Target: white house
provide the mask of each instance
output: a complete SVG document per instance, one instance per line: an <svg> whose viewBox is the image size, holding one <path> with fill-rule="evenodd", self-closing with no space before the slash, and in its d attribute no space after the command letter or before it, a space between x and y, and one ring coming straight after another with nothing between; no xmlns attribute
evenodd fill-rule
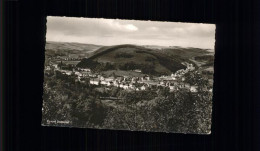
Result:
<svg viewBox="0 0 260 151"><path fill-rule="evenodd" d="M129 88L128 85L124 85L123 88L124 89L128 89Z"/></svg>
<svg viewBox="0 0 260 151"><path fill-rule="evenodd" d="M125 87L123 86L125 85L121 83L119 86L121 88Z"/></svg>
<svg viewBox="0 0 260 151"><path fill-rule="evenodd" d="M81 73L77 71L76 70L75 75L80 76L82 76L82 73Z"/></svg>
<svg viewBox="0 0 260 151"><path fill-rule="evenodd" d="M58 64L54 64L52 65L56 70L58 68Z"/></svg>
<svg viewBox="0 0 260 151"><path fill-rule="evenodd" d="M119 83L118 80L114 80L113 83L114 86L119 87Z"/></svg>
<svg viewBox="0 0 260 151"><path fill-rule="evenodd" d="M192 71L196 68L192 65L194 64L188 64L187 69L191 71Z"/></svg>
<svg viewBox="0 0 260 151"><path fill-rule="evenodd" d="M132 83L136 83L138 80L138 78L137 77L133 77L131 80Z"/></svg>
<svg viewBox="0 0 260 151"><path fill-rule="evenodd" d="M73 71L69 71L68 70L67 75L71 75L75 73Z"/></svg>
<svg viewBox="0 0 260 151"><path fill-rule="evenodd" d="M109 82L108 81L106 85L109 86L112 84Z"/></svg>
<svg viewBox="0 0 260 151"><path fill-rule="evenodd" d="M86 69L81 69L82 71L91 72L91 69L85 68Z"/></svg>
<svg viewBox="0 0 260 151"><path fill-rule="evenodd" d="M150 80L150 77L147 75L145 75L142 80Z"/></svg>
<svg viewBox="0 0 260 151"><path fill-rule="evenodd" d="M199 92L197 90L197 86L191 86L190 89L191 92Z"/></svg>
<svg viewBox="0 0 260 151"><path fill-rule="evenodd" d="M175 86L169 86L170 90L174 90L175 88Z"/></svg>
<svg viewBox="0 0 260 151"><path fill-rule="evenodd" d="M164 86L165 86L166 83L164 81L160 81L159 84L159 85Z"/></svg>
<svg viewBox="0 0 260 151"><path fill-rule="evenodd" d="M144 85L139 89L143 90L146 90L146 87Z"/></svg>
<svg viewBox="0 0 260 151"><path fill-rule="evenodd" d="M109 82L114 80L114 78L112 77L108 77L110 78L104 78L105 81Z"/></svg>
<svg viewBox="0 0 260 151"><path fill-rule="evenodd" d="M99 75L98 74L98 78L101 80L105 80L105 78L103 76Z"/></svg>
<svg viewBox="0 0 260 151"><path fill-rule="evenodd" d="M131 89L135 89L134 85L130 84L129 85L130 90Z"/></svg>
<svg viewBox="0 0 260 151"><path fill-rule="evenodd" d="M92 79L91 81L90 79L90 84L95 85L99 85L99 80L97 79Z"/></svg>
<svg viewBox="0 0 260 151"><path fill-rule="evenodd" d="M108 83L105 81L101 81L102 86L103 85L106 85Z"/></svg>
<svg viewBox="0 0 260 151"><path fill-rule="evenodd" d="M137 69L133 71L140 73L142 71L139 69Z"/></svg>

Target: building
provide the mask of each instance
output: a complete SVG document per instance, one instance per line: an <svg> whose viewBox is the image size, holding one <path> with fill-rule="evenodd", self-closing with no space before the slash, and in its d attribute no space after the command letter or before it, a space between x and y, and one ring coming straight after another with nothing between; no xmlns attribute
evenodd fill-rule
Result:
<svg viewBox="0 0 260 151"><path fill-rule="evenodd" d="M197 90L197 86L191 86L190 89L191 92L199 92Z"/></svg>
<svg viewBox="0 0 260 151"><path fill-rule="evenodd" d="M169 86L170 90L175 90L175 86Z"/></svg>
<svg viewBox="0 0 260 151"><path fill-rule="evenodd" d="M140 89L143 90L147 90L149 87L149 85L147 84L145 84L141 86Z"/></svg>
<svg viewBox="0 0 260 151"><path fill-rule="evenodd" d="M143 78L143 80L150 80L150 77L147 75L146 74Z"/></svg>
<svg viewBox="0 0 260 151"><path fill-rule="evenodd" d="M91 72L91 69L87 68L83 69L81 69L82 71Z"/></svg>
<svg viewBox="0 0 260 151"><path fill-rule="evenodd" d="M106 81L101 81L100 84L105 85L107 85L108 82Z"/></svg>
<svg viewBox="0 0 260 151"><path fill-rule="evenodd" d="M140 73L142 71L139 69L137 69L133 71Z"/></svg>
<svg viewBox="0 0 260 151"><path fill-rule="evenodd" d="M90 80L90 84L95 85L99 85L99 79L95 78Z"/></svg>
<svg viewBox="0 0 260 151"><path fill-rule="evenodd" d="M195 70L195 66L194 68L193 64L188 64L187 66L187 70L191 71Z"/></svg>
<svg viewBox="0 0 260 151"><path fill-rule="evenodd" d="M58 64L52 64L52 66L56 69L58 69Z"/></svg>
<svg viewBox="0 0 260 151"><path fill-rule="evenodd" d="M143 90L146 90L146 87L144 85L139 89Z"/></svg>
<svg viewBox="0 0 260 151"><path fill-rule="evenodd" d="M99 75L98 74L98 78L102 81L102 80L106 80L105 79L103 76Z"/></svg>
<svg viewBox="0 0 260 151"><path fill-rule="evenodd" d="M125 89L129 89L129 86L128 85L124 85L123 88L123 89L127 90Z"/></svg>
<svg viewBox="0 0 260 151"><path fill-rule="evenodd" d="M72 75L72 71L65 71L66 75Z"/></svg>

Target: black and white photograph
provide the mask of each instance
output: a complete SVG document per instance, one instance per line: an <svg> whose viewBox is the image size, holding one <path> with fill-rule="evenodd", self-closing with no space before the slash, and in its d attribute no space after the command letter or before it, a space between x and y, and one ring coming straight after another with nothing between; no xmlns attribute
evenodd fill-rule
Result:
<svg viewBox="0 0 260 151"><path fill-rule="evenodd" d="M113 19L93 18L59 17L47 16L44 72L42 118L42 126L48 126L69 127L136 131L197 134L211 134L214 65L215 45L215 24L190 23Z"/></svg>

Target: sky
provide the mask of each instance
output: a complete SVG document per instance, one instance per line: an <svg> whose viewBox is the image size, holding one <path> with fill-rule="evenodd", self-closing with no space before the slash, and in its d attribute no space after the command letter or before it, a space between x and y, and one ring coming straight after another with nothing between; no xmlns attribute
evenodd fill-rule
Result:
<svg viewBox="0 0 260 151"><path fill-rule="evenodd" d="M215 41L215 24L182 23L178 22L167 22L149 21L125 20L117 19L87 18L65 17L57 17L47 16L47 28L46 41L69 42L74 42L90 44L103 45L114 45L125 44L148 45L171 46L189 47L193 47L207 49L214 49Z"/></svg>

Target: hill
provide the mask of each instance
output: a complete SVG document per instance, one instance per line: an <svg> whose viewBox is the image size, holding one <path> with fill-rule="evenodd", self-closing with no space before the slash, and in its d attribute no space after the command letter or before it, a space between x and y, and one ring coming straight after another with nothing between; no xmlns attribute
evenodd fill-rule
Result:
<svg viewBox="0 0 260 151"><path fill-rule="evenodd" d="M106 70L130 70L141 69L142 73L155 75L170 74L178 70L186 68L182 63L189 61L189 57L193 56L196 53L192 51L187 53L185 50L163 49L164 50L150 49L142 46L130 45L118 45L116 46L109 46L103 47L94 52L88 59L84 59L76 66L86 68L90 68L100 72ZM202 55L199 51L198 54Z"/></svg>
<svg viewBox="0 0 260 151"><path fill-rule="evenodd" d="M89 44L75 43L61 42L57 42L47 41L45 47L46 52L45 54L49 56L68 56L70 55L74 57L79 57L79 56L83 57L87 57L93 52L102 47L104 46Z"/></svg>
<svg viewBox="0 0 260 151"><path fill-rule="evenodd" d="M211 53L207 51L207 49L194 48L188 47L190 48L174 47L169 47L171 48L167 48L160 50L156 50L167 55L171 56L175 57L173 56L178 56L182 58L183 59L190 59L194 57L204 55L209 54Z"/></svg>

